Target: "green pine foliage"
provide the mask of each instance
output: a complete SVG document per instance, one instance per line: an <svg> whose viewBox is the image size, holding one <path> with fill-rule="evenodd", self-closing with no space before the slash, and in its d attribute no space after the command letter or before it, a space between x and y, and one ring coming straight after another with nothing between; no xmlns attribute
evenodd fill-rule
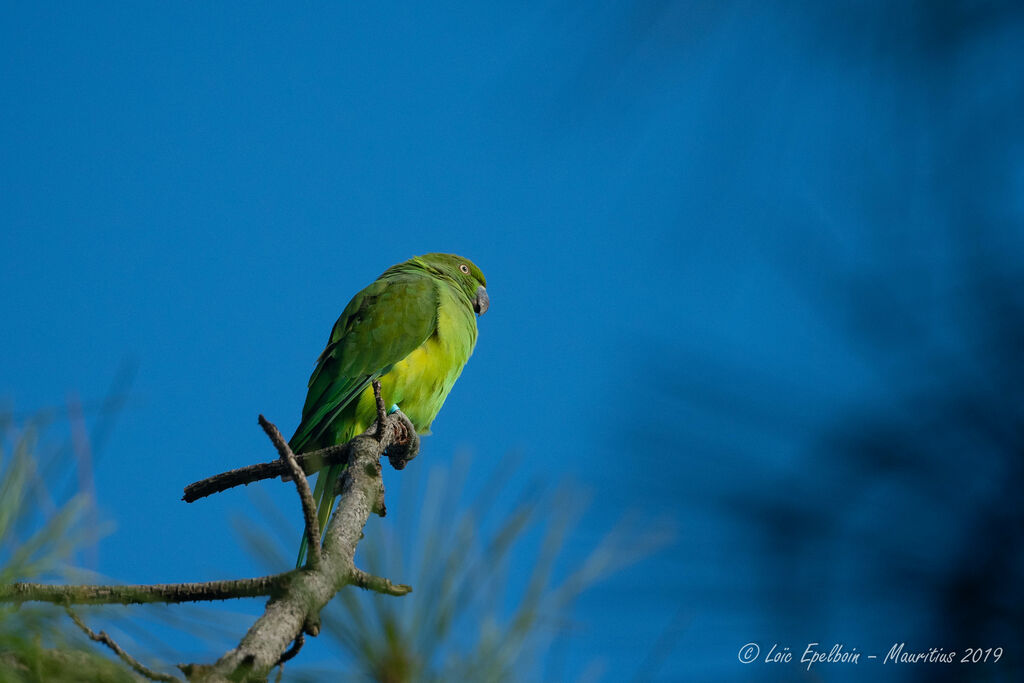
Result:
<svg viewBox="0 0 1024 683"><path fill-rule="evenodd" d="M59 506L49 499L36 454L35 429L19 431L7 426L0 434L0 584L21 580L46 580L61 577L74 553L96 536L80 524L91 501L79 494ZM34 683L70 681L114 683L137 680L125 667L102 654L71 626L64 612L56 606L27 604L20 606L0 604L0 683Z"/></svg>
<svg viewBox="0 0 1024 683"><path fill-rule="evenodd" d="M507 488L513 469L508 462L496 469L489 484L476 491L465 485L466 464L417 473L401 472L402 495L389 494L387 518L371 518L357 552L356 564L372 573L414 586L411 594L397 598L350 588L343 589L322 615L323 631L318 638L334 641L330 649L339 653L338 662L328 669L303 666L302 656L286 666L285 681L351 680L402 683L463 680L485 682L560 679L550 668L560 641L580 626L572 621L572 602L583 592L612 573L642 558L669 540L667 529L641 530L638 524L624 522L602 539L575 567L562 554L585 507L578 492L564 489L515 495ZM238 525L249 548L272 567L287 566L287 542L295 536L279 508L268 523ZM528 576L515 575L512 566L522 566L524 555L532 568ZM269 542L267 530L277 527L279 543ZM262 499L256 507L267 512L274 507Z"/></svg>

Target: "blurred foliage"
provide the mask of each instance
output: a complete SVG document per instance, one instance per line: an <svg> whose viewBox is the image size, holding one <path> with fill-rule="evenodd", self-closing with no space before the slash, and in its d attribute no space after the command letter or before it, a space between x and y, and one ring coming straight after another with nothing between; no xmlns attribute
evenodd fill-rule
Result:
<svg viewBox="0 0 1024 683"><path fill-rule="evenodd" d="M93 500L92 470L101 444L125 401L126 381L121 372L105 400L81 405L73 395L65 408L52 408L23 416L0 411L0 582L31 581L62 583L105 583L117 580L82 568L81 558L90 558L98 542L113 526L98 519ZM166 671L174 669L166 662L181 661L194 654L198 658L215 657L236 644L238 637L252 622L253 616L231 608L228 603L198 605L81 606L75 611L93 631L106 630L120 646L148 666ZM0 681L101 681L140 680L101 644L89 641L58 606L27 603L21 606L0 605ZM87 427L85 413L93 418L91 431ZM194 647L194 652L183 652L187 642Z"/></svg>
<svg viewBox="0 0 1024 683"><path fill-rule="evenodd" d="M567 488L543 492L539 485L513 499L505 488L510 476L508 461L497 467L486 485L476 491L466 485L467 460L448 468L435 467L427 478L405 475L398 500L389 497L387 518L369 520L356 558L368 571L414 586L413 594L396 598L350 588L343 590L323 613L323 635L333 641L344 656L331 671L294 666L285 677L290 680L371 680L387 683L414 681L509 681L546 679L545 667L559 640L572 634L571 606L577 596L609 575L637 561L664 545L671 534L667 527L626 519L604 536L579 564L567 567L562 556L585 506L578 491ZM273 566L287 566L295 534L279 511L273 524L241 524L239 528L252 551ZM530 576L516 576L511 567L523 564L523 555L533 558ZM277 527L279 544L268 543L267 528ZM261 501L257 508L265 511L272 507Z"/></svg>
<svg viewBox="0 0 1024 683"><path fill-rule="evenodd" d="M1024 663L1012 645L1024 638L1024 496L1024 143L1024 81L1020 77L1024 4L1005 1L918 2L747 4L707 18L711 60L708 116L705 128L650 123L673 158L686 159L700 188L680 191L672 254L683 260L680 281L702 293L708 303L685 321L693 330L652 343L651 363L630 380L654 378L672 423L653 436L643 423L646 408L627 403L636 423L623 445L646 433L657 440L633 473L631 494L655 495L679 513L687 541L664 555L676 594L706 625L679 654L675 671L706 671L706 678L773 679L797 674L765 667L737 670L736 650L743 642L839 642L884 652L895 641L919 650L1005 647L999 665L886 668L871 674L885 680L1021 680ZM689 5L670 3L641 10L651 21L622 21L620 33L644 29L635 46L650 73L685 74L687 41L670 39ZM730 287L715 290L702 277L702 261L735 275ZM810 678L861 680L866 672L822 667ZM705 166L688 161L694 147L672 134L707 140Z"/></svg>
<svg viewBox="0 0 1024 683"><path fill-rule="evenodd" d="M724 570L709 580L718 599L713 608L747 626L747 632L782 641L825 638L884 651L895 641L923 651L936 646L963 654L968 647L1005 648L1001 663L964 671L971 664L886 670L886 680L1019 680L1023 663L1011 645L1024 638L1024 593L1020 580L1024 567L1024 457L1024 266L1009 264L1000 249L1007 235L974 227L931 235L952 245L963 260L954 266L933 264L929 275L904 267L914 256L894 249L872 256L876 263L845 271L838 255L827 275L813 278L814 298L830 302L829 316L843 327L860 360L877 374L878 388L855 400L833 396L774 378L763 368L718 365L711 383L675 372L673 398L680 413L700 408L733 427L733 433L709 439L687 434L678 472L697 473L671 496L690 516L715 511L708 525L734 544L723 550ZM929 313L921 304L934 298L937 281L943 294L939 310ZM710 588L698 578L685 590L700 594ZM744 600L721 598L732 590Z"/></svg>
<svg viewBox="0 0 1024 683"><path fill-rule="evenodd" d="M35 454L37 442L32 428L17 433L9 426L3 432L0 444L0 583L67 576L66 564L82 546L94 541L98 530L82 524L90 517L85 513L91 502L87 495L78 494L58 507L50 500L40 501L46 490ZM53 606L28 604L22 606L0 605L0 682L95 681L129 681L136 680L124 667L97 652L70 624L62 610ZM53 514L46 516L41 512L53 508Z"/></svg>

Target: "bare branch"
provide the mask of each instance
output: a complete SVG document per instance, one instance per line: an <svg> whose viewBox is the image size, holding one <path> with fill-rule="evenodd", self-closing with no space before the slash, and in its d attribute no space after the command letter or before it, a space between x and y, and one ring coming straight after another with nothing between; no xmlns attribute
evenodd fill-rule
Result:
<svg viewBox="0 0 1024 683"><path fill-rule="evenodd" d="M202 602L261 596L272 596L280 592L300 570L294 570L284 573L254 578L192 583L136 585L55 585L23 582L0 585L0 602L17 603L36 601L67 605L74 604L132 604Z"/></svg>
<svg viewBox="0 0 1024 683"><path fill-rule="evenodd" d="M235 487L291 474L291 471L287 464L279 460L247 466L228 471L191 484L184 489L183 501L190 503L213 494ZM295 456L298 465L306 475L312 474L327 466L347 462L347 444L341 444Z"/></svg>
<svg viewBox="0 0 1024 683"><path fill-rule="evenodd" d="M410 444L398 440L403 433L415 432L411 423L400 411L386 417L387 422L395 421L394 428L384 429L384 438L380 441L368 431L349 441L348 465L341 479L340 500L326 530L322 550L322 564L319 570L303 569L283 591L268 602L264 613L250 629L237 647L227 653L211 667L191 665L184 670L197 673L194 680L213 681L242 680L263 681L282 654L310 624L318 621L320 612L340 589L347 585L355 585L393 595L402 595L412 589L366 573L354 567L354 554L365 524L383 490L379 459L389 447L400 453Z"/></svg>
<svg viewBox="0 0 1024 683"><path fill-rule="evenodd" d="M307 539L307 561L310 568L315 570L319 568L321 560L320 531L317 513L317 507L305 475L297 463L294 454L276 426L271 423L261 414L258 418L259 423L279 452L281 460L287 464L291 471L292 479L295 483L301 502L304 518L305 531Z"/></svg>
<svg viewBox="0 0 1024 683"><path fill-rule="evenodd" d="M222 474L198 484L203 495L241 483L253 482L272 469L271 477L290 473L296 481L307 519L314 506L304 475L307 465L319 469L330 457L348 464L340 481L340 502L326 529L318 561L307 567L264 577L214 582L116 586L87 585L63 586L28 583L0 585L0 602L45 601L65 605L81 628L86 628L67 606L74 604L129 604L154 602L173 603L270 596L264 612L238 644L212 665L187 664L178 666L191 681L265 681L272 668L299 652L306 634L314 636L319 632L320 612L343 587L352 585L394 596L405 595L413 589L361 571L354 566L355 551L370 513L382 510L383 485L380 460L384 455L403 464L417 455L419 441L413 425L400 411L384 416L372 433L369 429L346 444L309 455L302 463L290 450L277 428L261 416L260 423L282 456L277 462ZM123 658L127 657L109 637L86 630L93 639L105 643ZM315 524L307 523L307 530L319 534ZM252 479L253 472L262 475Z"/></svg>
<svg viewBox="0 0 1024 683"><path fill-rule="evenodd" d="M125 651L107 634L103 631L96 633L92 631L70 607L65 607L67 613L74 623L93 641L102 643L111 649L118 657L139 674L151 680L169 683L181 683L180 679L168 674L164 674L152 670L143 665Z"/></svg>

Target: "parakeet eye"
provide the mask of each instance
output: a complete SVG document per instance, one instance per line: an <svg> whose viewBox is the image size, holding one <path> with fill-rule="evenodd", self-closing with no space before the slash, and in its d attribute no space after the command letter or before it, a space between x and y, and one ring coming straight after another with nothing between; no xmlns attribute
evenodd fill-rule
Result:
<svg viewBox="0 0 1024 683"><path fill-rule="evenodd" d="M461 272L466 273L464 274L469 274L470 270L468 266L465 264L460 264L459 268L460 268Z"/></svg>

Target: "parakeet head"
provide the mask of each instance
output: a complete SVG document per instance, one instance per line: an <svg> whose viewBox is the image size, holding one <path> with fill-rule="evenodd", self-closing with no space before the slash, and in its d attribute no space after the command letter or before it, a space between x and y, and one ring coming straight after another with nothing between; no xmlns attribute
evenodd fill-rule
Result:
<svg viewBox="0 0 1024 683"><path fill-rule="evenodd" d="M454 282L466 295L472 303L475 312L479 315L483 315L489 308L489 299L486 287L486 279L479 267L468 259L454 254L432 253L415 258L423 265L437 274Z"/></svg>

